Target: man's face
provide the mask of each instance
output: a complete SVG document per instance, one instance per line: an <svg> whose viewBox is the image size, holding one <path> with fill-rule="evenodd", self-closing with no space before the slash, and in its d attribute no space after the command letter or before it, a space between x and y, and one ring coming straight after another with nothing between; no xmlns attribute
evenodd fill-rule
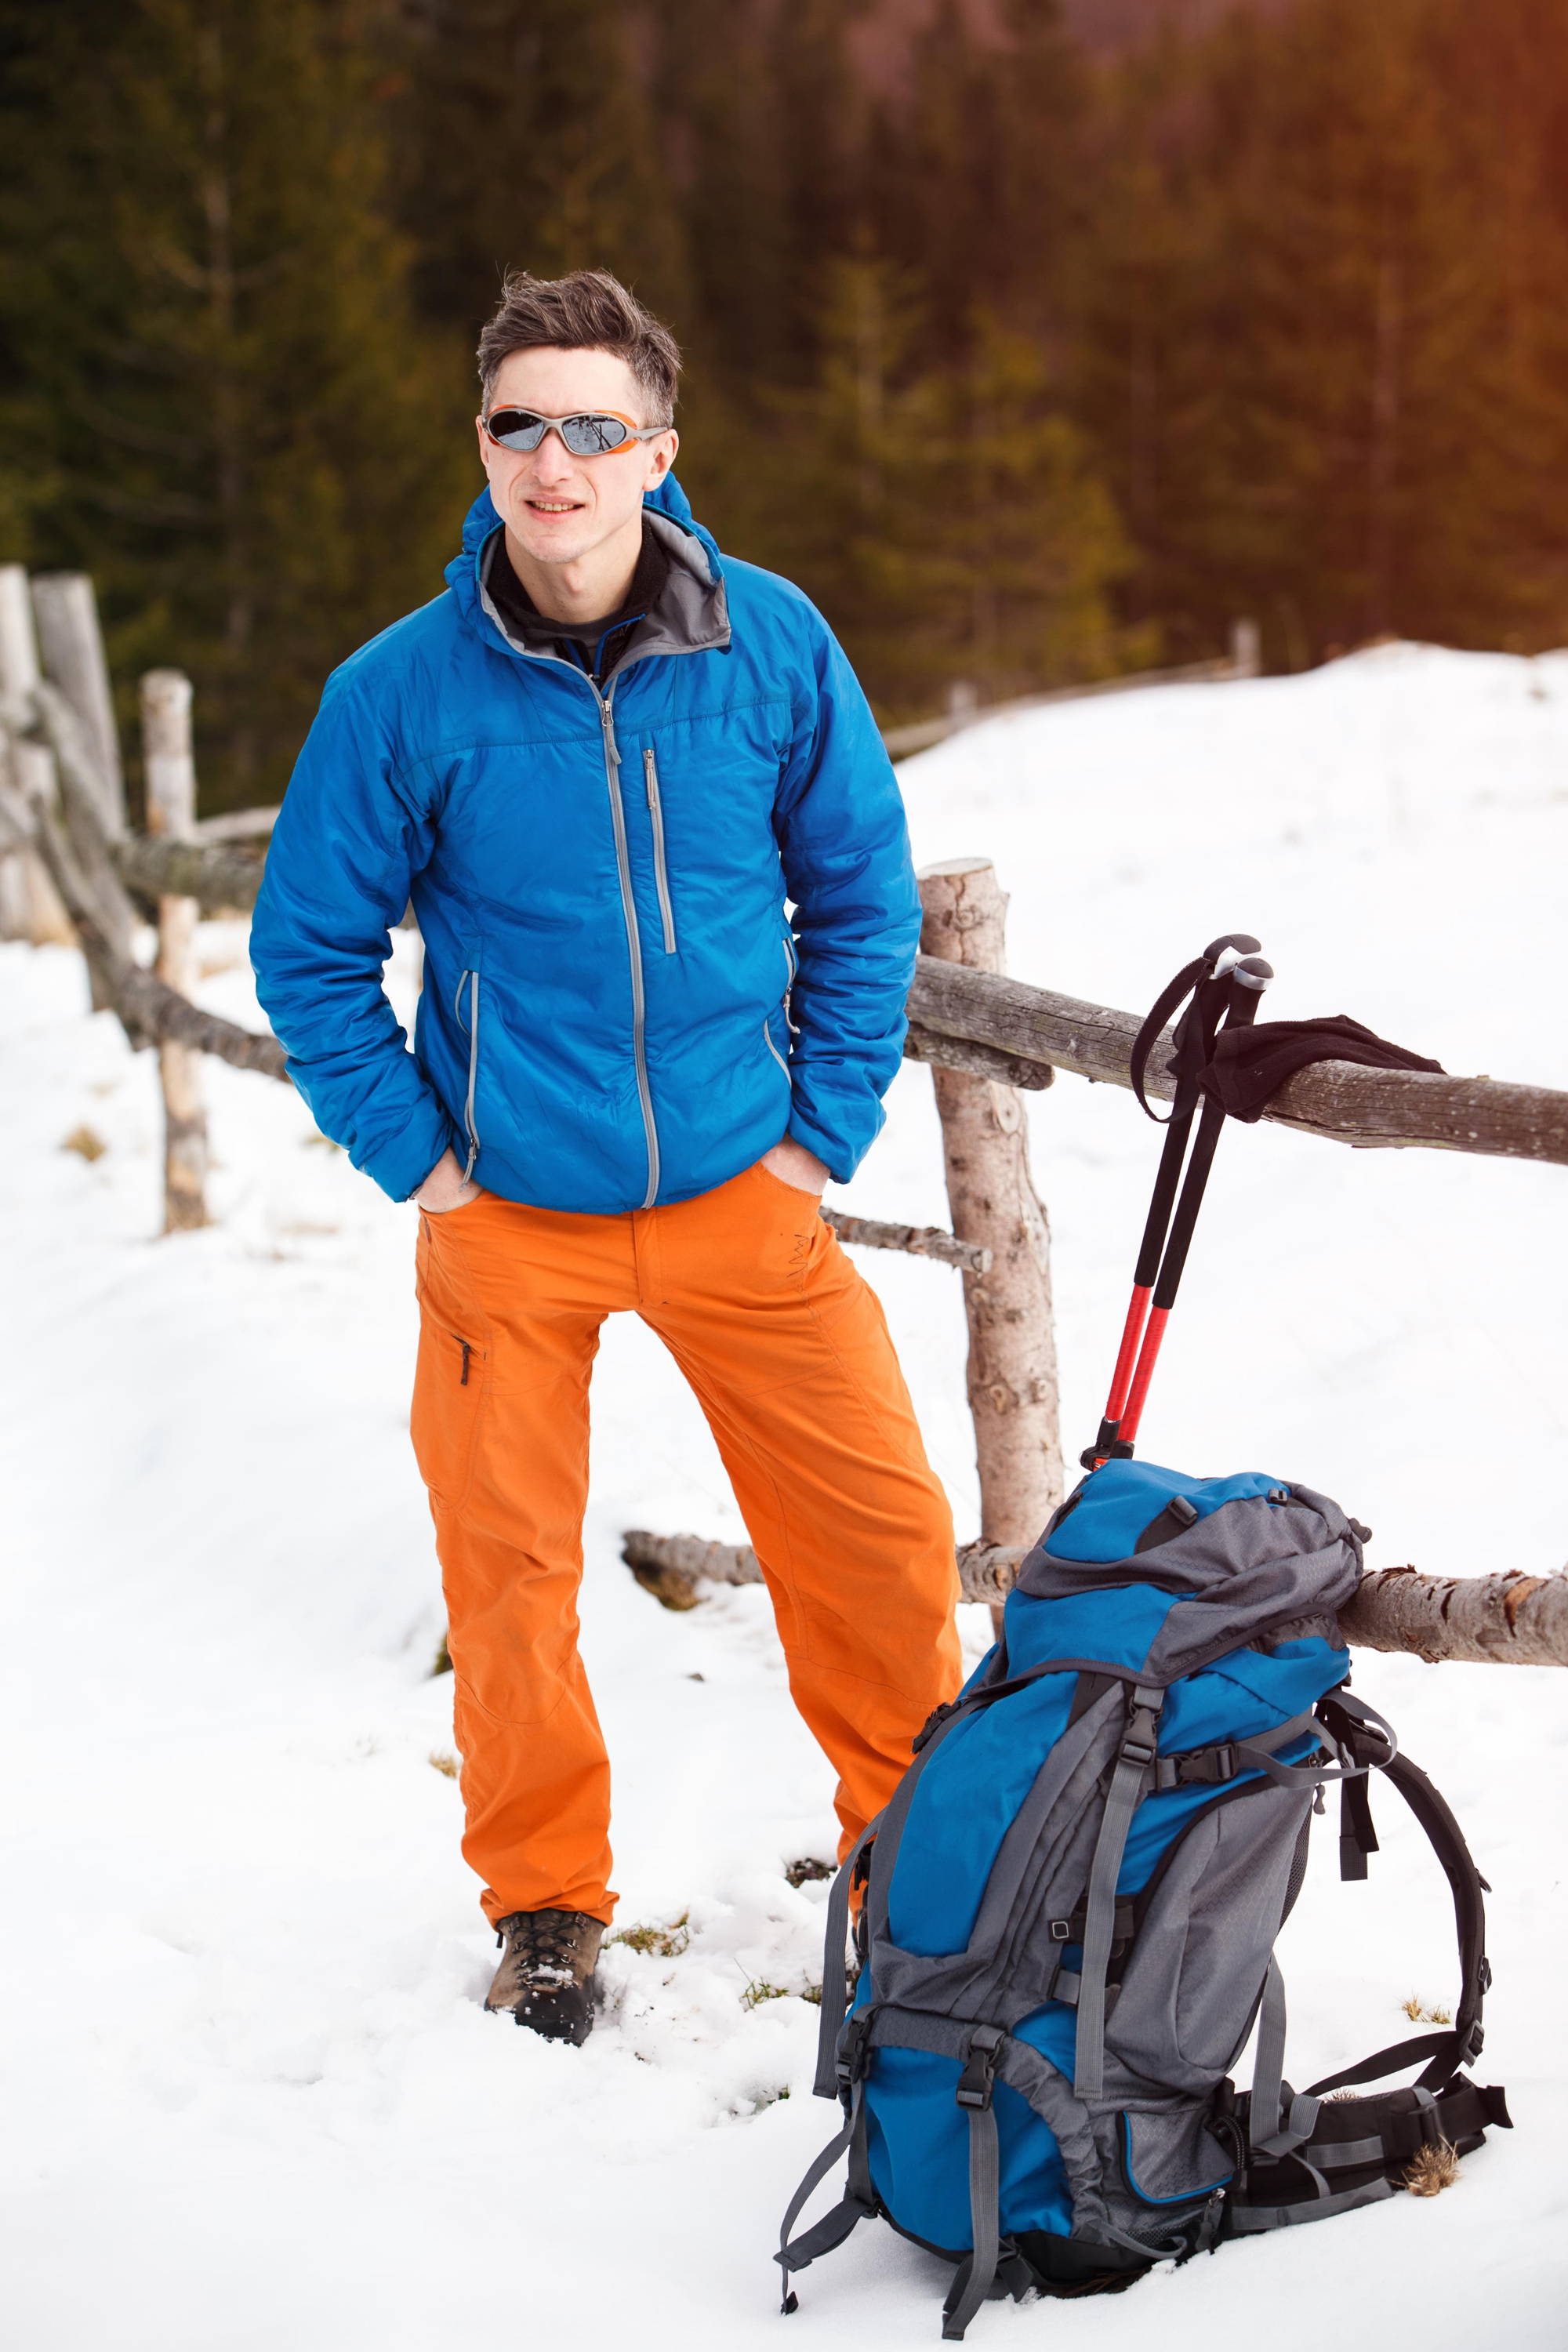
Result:
<svg viewBox="0 0 1568 2352"><path fill-rule="evenodd" d="M580 458L568 452L558 431L547 433L538 448L526 454L505 449L490 439L479 420L479 445L497 512L527 555L539 563L567 565L590 554L639 516L644 494L660 482L674 460L679 437L672 427L654 441L632 443L598 457ZM536 347L510 354L500 365L489 407L523 407L551 417L606 409L646 424L645 399L626 362L608 351Z"/></svg>

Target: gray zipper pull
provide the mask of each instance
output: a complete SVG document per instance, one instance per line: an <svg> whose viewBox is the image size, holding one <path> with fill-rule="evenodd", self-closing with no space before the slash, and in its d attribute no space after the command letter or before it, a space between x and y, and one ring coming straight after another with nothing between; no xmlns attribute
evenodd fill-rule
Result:
<svg viewBox="0 0 1568 2352"><path fill-rule="evenodd" d="M651 746L645 749L643 756L644 760L647 803L650 813L657 814L658 811L658 795L655 761L653 750Z"/></svg>
<svg viewBox="0 0 1568 2352"><path fill-rule="evenodd" d="M613 713L610 702L601 697L601 718L606 752L607 756L617 770L621 764L621 758L613 730Z"/></svg>

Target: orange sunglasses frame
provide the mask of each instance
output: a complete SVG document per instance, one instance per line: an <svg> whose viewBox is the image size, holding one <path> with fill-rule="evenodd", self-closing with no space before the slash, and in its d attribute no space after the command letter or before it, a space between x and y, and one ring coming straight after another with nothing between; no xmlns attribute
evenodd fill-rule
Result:
<svg viewBox="0 0 1568 2352"><path fill-rule="evenodd" d="M652 427L637 427L634 420L621 413L607 409L573 412L563 417L545 417L542 412L528 410L518 404L509 404L491 414L506 414L509 406L517 406L518 412L537 417L545 429L533 451L510 450L493 432L489 415L482 420L487 436L497 446L507 450L507 454L523 456L534 454L551 430L555 430L569 456L591 457L622 453L640 442L647 442L673 428L667 425ZM611 449L582 453L571 450L561 429L576 416L611 416L627 427L628 438Z"/></svg>

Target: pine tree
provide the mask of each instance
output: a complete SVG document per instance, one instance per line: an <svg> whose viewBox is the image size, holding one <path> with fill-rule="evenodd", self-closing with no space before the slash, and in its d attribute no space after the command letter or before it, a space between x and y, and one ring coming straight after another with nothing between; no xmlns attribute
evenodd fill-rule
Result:
<svg viewBox="0 0 1568 2352"><path fill-rule="evenodd" d="M470 341L494 308L506 270L523 267L544 278L591 266L611 268L656 309L679 313L686 303L686 262L678 206L651 99L648 27L623 0L405 0L386 51L393 72L396 200L400 217L419 246L418 298L425 316L458 326Z"/></svg>
<svg viewBox="0 0 1568 2352"><path fill-rule="evenodd" d="M1129 631L1119 624L1115 591L1133 562L1131 546L1083 435L1066 413L1038 340L981 313L970 348L943 379L946 432L942 466L922 503L928 524L963 586L951 610L940 615L927 657L974 684L984 702L1152 664L1158 642L1147 628Z"/></svg>
<svg viewBox="0 0 1568 2352"><path fill-rule="evenodd" d="M1056 0L1003 0L982 16L962 0L940 0L912 41L907 86L895 82L877 111L869 211L879 248L921 276L929 294L931 344L924 356L942 365L977 308L1043 333L1055 322L1060 280L1070 264L1078 210L1084 201L1079 163L1090 94L1080 53L1063 27Z"/></svg>
<svg viewBox="0 0 1568 2352"><path fill-rule="evenodd" d="M375 209L384 165L359 11L329 0L141 0L113 8L99 3L35 17L19 37L24 99L0 188L0 220L11 257L0 290L14 397L9 423L47 489L31 512L24 551L32 562L80 566L96 576L113 626L111 647L126 667L168 661L194 675L204 804L215 809L277 795L329 668L365 636L440 587L470 474L463 353L437 354L409 318L405 252Z"/></svg>
<svg viewBox="0 0 1568 2352"><path fill-rule="evenodd" d="M1563 81L1535 0L1500 0L1481 28L1465 0L1305 0L1277 22L1240 16L1208 38L1137 64L1122 79L1105 152L1132 160L1112 173L1080 324L1079 408L1102 451L1141 552L1134 608L1163 617L1180 651L1213 651L1234 612L1258 613L1272 660L1296 665L1389 631L1463 644L1558 642L1564 624L1563 532L1536 486L1568 456L1568 394L1561 327L1568 243L1552 178Z"/></svg>
<svg viewBox="0 0 1568 2352"><path fill-rule="evenodd" d="M759 386L760 411L767 422L767 460L742 467L728 511L730 535L738 551L785 573L805 590L838 633L868 691L885 718L930 702L934 682L922 675L913 636L926 614L952 600L956 581L931 532L922 498L943 430L937 386L913 373L909 359L921 326L915 288L887 262L866 255L830 262L820 278L820 356L813 381L803 389Z"/></svg>
<svg viewBox="0 0 1568 2352"><path fill-rule="evenodd" d="M986 699L1122 668L1145 649L1124 642L1112 612L1111 589L1130 557L1109 499L1089 467L1082 436L1063 413L1037 342L984 317L942 370L917 365L927 326L915 281L886 261L865 254L830 266L823 292L822 359L811 387L772 396L779 428L779 461L752 473L751 528L738 505L745 551L785 572L808 591L838 633L879 713L887 720L930 715L952 683L969 683Z"/></svg>

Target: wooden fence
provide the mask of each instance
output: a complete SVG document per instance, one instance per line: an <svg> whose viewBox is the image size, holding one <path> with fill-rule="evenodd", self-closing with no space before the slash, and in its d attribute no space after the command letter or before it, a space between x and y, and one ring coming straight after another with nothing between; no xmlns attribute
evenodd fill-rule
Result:
<svg viewBox="0 0 1568 2352"><path fill-rule="evenodd" d="M91 586L77 574L29 583L17 567L0 567L0 868L12 862L9 908L47 917L32 935L72 940L86 958L94 1007L113 1009L133 1047L159 1048L165 1101L165 1229L204 1223L205 1131L195 1057L204 1054L286 1081L282 1045L197 1008L189 997L189 938L196 912L246 912L258 889L262 861L195 817L187 684L175 672L153 673L143 684L142 719L154 831L129 832ZM1009 979L1002 969L1002 897L988 860L973 857L931 870L921 880L926 922L910 1004L905 1055L934 1067L953 1229L914 1229L826 1212L847 1242L927 1255L961 1271L970 1337L969 1390L981 1474L982 1530L957 1556L964 1597L997 1605L1061 1490L1047 1222L1030 1179L1021 1094L1048 1086L1058 1070L1127 1088L1138 1016ZM1360 1148L1429 1148L1568 1164L1568 1093L1504 1081L1379 1071L1331 1062L1292 1077L1264 1114L1302 1131ZM1342 1622L1352 1643L1428 1658L1568 1665L1568 1577L1507 1572L1447 1579L1401 1567L1369 1572ZM669 1606L691 1606L706 1581L751 1582L762 1574L749 1549L637 1531L626 1538L627 1564ZM137 925L157 922L160 955L151 970L133 952ZM1168 1097L1169 1082L1156 1069L1149 1090Z"/></svg>

